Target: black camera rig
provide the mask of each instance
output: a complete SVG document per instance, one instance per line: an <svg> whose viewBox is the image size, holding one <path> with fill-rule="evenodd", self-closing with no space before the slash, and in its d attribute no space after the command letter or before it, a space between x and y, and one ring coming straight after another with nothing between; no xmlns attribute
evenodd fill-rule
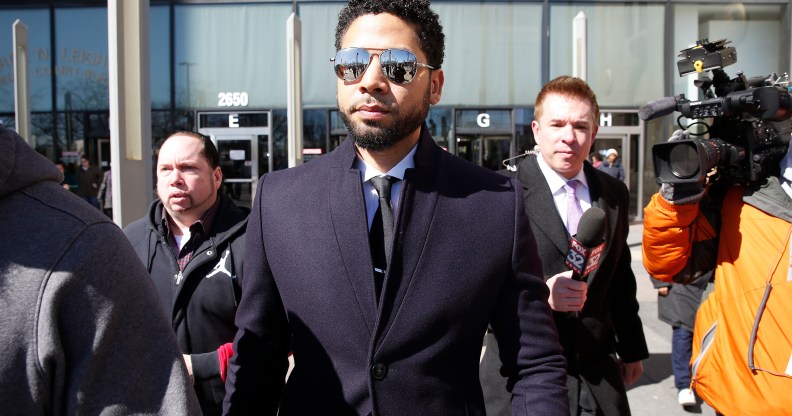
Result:
<svg viewBox="0 0 792 416"><path fill-rule="evenodd" d="M713 42L704 39L696 42L696 46L681 51L677 65L680 75L712 71L712 79L702 77L693 82L703 93L704 100L691 101L681 95L659 99L646 104L639 109L639 118L649 120L678 111L682 114L676 120L682 130L691 127L681 125L682 118L701 120L711 118L711 125L700 121L692 123L706 126L705 131L691 136L708 135L710 139L691 139L655 144L652 149L656 181L660 183L680 183L703 182L712 168L717 168L717 179L736 183L753 184L778 173L780 160L786 155L792 129L792 98L789 91L789 75L781 77L774 73L764 77L747 78L741 71L731 80L722 68L737 61L735 48L725 46L730 42L724 39Z"/></svg>

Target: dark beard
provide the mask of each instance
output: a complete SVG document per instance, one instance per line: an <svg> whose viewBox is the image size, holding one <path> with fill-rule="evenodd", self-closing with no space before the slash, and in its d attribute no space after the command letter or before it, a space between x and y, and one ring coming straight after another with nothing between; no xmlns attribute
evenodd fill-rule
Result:
<svg viewBox="0 0 792 416"><path fill-rule="evenodd" d="M404 115L398 106L389 107L394 120L390 125L374 121L365 121L364 123L368 128L361 128L350 119L348 114L352 112L352 108L339 111L340 116L348 131L348 136L358 148L376 152L386 150L405 138L423 124L428 114L430 90L428 88L420 105Z"/></svg>

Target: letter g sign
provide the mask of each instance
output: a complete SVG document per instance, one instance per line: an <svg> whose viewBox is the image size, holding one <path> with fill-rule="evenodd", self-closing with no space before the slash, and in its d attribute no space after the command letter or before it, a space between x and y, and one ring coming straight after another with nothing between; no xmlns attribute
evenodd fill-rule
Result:
<svg viewBox="0 0 792 416"><path fill-rule="evenodd" d="M486 128L490 126L490 115L486 113L482 113L477 115L477 123L479 127Z"/></svg>

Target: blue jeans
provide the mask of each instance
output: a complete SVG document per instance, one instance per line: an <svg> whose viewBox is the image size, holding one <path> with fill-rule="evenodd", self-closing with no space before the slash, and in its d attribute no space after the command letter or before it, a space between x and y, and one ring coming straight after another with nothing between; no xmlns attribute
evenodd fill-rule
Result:
<svg viewBox="0 0 792 416"><path fill-rule="evenodd" d="M98 200L96 196L82 196L81 198L99 210L100 206Z"/></svg>
<svg viewBox="0 0 792 416"><path fill-rule="evenodd" d="M682 327L674 327L672 337L672 366L674 377L675 385L678 390L685 389L690 387L691 377L689 365L692 353L692 345L693 333Z"/></svg>

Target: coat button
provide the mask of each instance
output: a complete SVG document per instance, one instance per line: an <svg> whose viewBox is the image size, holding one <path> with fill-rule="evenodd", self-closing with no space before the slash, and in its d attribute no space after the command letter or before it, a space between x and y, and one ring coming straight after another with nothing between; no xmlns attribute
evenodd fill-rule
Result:
<svg viewBox="0 0 792 416"><path fill-rule="evenodd" d="M376 380L380 380L384 379L387 373L387 367L385 364L381 363L377 363L372 366L371 371L372 375Z"/></svg>

